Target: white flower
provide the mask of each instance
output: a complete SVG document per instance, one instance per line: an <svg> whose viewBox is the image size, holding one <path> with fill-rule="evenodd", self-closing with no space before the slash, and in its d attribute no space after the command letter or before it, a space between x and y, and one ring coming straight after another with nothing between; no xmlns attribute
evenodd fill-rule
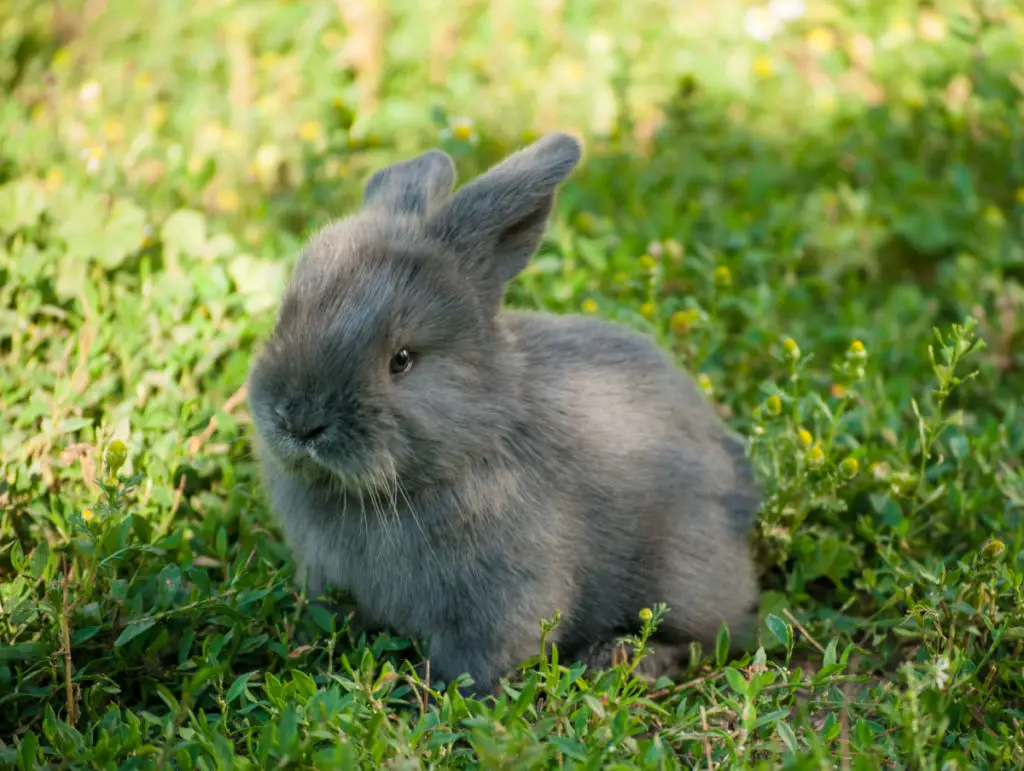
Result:
<svg viewBox="0 0 1024 771"><path fill-rule="evenodd" d="M79 93L79 98L81 102L87 104L96 100L101 95L102 89L99 83L94 80L90 80L81 86Z"/></svg>
<svg viewBox="0 0 1024 771"><path fill-rule="evenodd" d="M768 6L769 10L774 17L780 21L785 22L793 21L802 17L805 11L805 4L804 0L770 0Z"/></svg>
<svg viewBox="0 0 1024 771"><path fill-rule="evenodd" d="M934 678L936 687L940 689L944 689L949 681L949 671L950 663L945 656L941 656L934 662Z"/></svg>
<svg viewBox="0 0 1024 771"><path fill-rule="evenodd" d="M782 27L782 22L774 13L763 7L756 7L748 10L744 17L744 29L748 37L763 42L770 40Z"/></svg>

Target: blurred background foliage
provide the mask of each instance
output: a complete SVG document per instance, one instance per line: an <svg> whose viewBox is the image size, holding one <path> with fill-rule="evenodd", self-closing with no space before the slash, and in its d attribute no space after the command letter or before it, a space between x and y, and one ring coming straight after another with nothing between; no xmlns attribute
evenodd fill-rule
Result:
<svg viewBox="0 0 1024 771"><path fill-rule="evenodd" d="M437 145L454 155L463 181L543 131L568 129L586 138L585 162L563 191L542 252L508 294L513 305L598 314L652 333L693 371L726 418L748 435L768 496L754 537L766 585L762 638L777 684L722 708L724 660L693 664L702 683L645 713L635 692L607 690L602 714L572 688L511 716L458 702L426 727L361 727L352 763L518 756L525 767L615 760L651 768L693 756L742 767L815 767L835 753L864 767L940 767L943 761L1021 767L1023 604L1021 594L1024 320L1024 10L1018 2L873 0L684 3L677 0L369 0L177 3L167 0L0 1L0 607L0 760L71 757L96 765L135 756L202 764L337 762L338 744L317 734L308 699L338 692L334 721L370 707L396 684L337 684L323 619L292 591L290 560L261 499L246 436L245 375L305 236L358 203L365 178L382 164ZM114 437L128 443L124 467L111 480L101 454ZM571 730L544 717L571 704L597 721ZM848 675L829 638L857 651L860 680ZM393 642L362 642L350 656L385 660ZM820 667L821 689L807 691L793 672ZM622 715L628 739L596 741ZM743 676L754 683L766 663L746 659ZM471 712L503 727L470 724Z"/></svg>

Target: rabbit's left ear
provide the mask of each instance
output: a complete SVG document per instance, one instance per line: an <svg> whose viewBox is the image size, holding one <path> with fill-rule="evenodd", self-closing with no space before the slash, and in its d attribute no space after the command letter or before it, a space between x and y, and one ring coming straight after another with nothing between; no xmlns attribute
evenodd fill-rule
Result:
<svg viewBox="0 0 1024 771"><path fill-rule="evenodd" d="M375 172L367 183L364 195L364 207L381 207L390 212L425 216L450 195L455 181L456 171L454 163L450 156L439 150L430 150L412 159L396 163Z"/></svg>
<svg viewBox="0 0 1024 771"><path fill-rule="evenodd" d="M581 158L581 144L565 132L547 136L508 157L484 174L460 189L428 222L430 232L451 248L465 265L469 273L483 283L481 287L486 294L501 296L505 284L523 270L538 247L551 211L557 186L571 174Z"/></svg>

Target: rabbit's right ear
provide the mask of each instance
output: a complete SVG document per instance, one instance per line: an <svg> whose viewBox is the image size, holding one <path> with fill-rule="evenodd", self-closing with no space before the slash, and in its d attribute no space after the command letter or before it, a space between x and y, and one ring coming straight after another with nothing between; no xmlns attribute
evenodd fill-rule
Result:
<svg viewBox="0 0 1024 771"><path fill-rule="evenodd" d="M448 198L455 183L456 171L453 160L445 152L434 149L409 160L396 163L375 172L367 183L364 195L364 207L381 207L390 212L426 216L439 204Z"/></svg>
<svg viewBox="0 0 1024 771"><path fill-rule="evenodd" d="M466 273L476 280L485 303L496 312L505 284L523 270L538 247L553 205L556 189L572 172L581 158L581 144L567 133L553 133L510 155L488 171L462 188L427 221L428 230L455 253Z"/></svg>

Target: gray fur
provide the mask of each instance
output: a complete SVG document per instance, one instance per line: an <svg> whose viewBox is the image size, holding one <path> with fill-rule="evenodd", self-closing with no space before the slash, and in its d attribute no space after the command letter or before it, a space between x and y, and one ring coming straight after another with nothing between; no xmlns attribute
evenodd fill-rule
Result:
<svg viewBox="0 0 1024 771"><path fill-rule="evenodd" d="M664 601L671 607L655 641L659 660L677 660L692 639L712 647L721 621L728 624L738 648L749 642L759 591L746 537L760 500L740 439L719 420L689 378L650 339L622 327L589 318L499 310L505 283L523 268L540 240L557 186L578 163L581 148L571 136L552 135L512 156L444 202L435 198L447 179L415 181L416 160L374 180L365 208L318 233L301 256L283 301L276 329L251 373L249 392L265 481L273 506L313 597L334 586L349 591L369 622L429 640L432 673L447 682L468 671L480 692L489 692L518 662L539 652L539 621L562 611L554 637L565 657L605 664L615 637L636 629L639 609ZM410 372L392 376L387 363L402 346L415 354Z"/></svg>

